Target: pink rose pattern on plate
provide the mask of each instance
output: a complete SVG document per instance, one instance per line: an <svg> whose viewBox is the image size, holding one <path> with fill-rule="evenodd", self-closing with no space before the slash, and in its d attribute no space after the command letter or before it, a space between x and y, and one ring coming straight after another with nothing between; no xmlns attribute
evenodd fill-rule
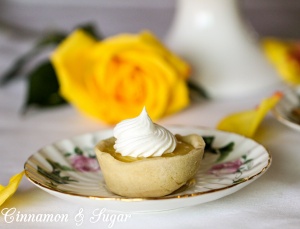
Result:
<svg viewBox="0 0 300 229"><path fill-rule="evenodd" d="M48 163L52 166L52 171L47 171L41 168L38 168L38 172L47 177L51 179L51 185L66 184L72 182L77 182L77 180L70 177L62 174L65 171L92 172L96 172L100 171L100 168L94 152L92 148L84 149L79 148L81 147L75 147L73 152L67 152L63 155L70 160L68 165L63 165L57 162L47 159ZM215 139L214 136L204 136L203 138L206 143L205 154L213 154L217 155L217 159L211 167L207 172L212 175L216 177L224 175L235 175L235 177L232 181L233 184L238 183L243 181L243 178L240 178L244 171L250 170L252 167L252 159L247 159L247 154L238 159L230 161L223 162L229 155L233 151L234 147L234 142L230 142L222 147L214 147L213 143Z"/></svg>
<svg viewBox="0 0 300 229"><path fill-rule="evenodd" d="M228 175L235 174L236 176L234 180L233 178L233 183L239 183L244 181L244 179L243 178L239 178L242 176L243 172L249 170L253 167L252 163L252 159L247 159L247 155L243 155L240 159L235 160L217 164L213 165L209 171L209 173L214 175L218 177L219 176L225 175L228 174Z"/></svg>
<svg viewBox="0 0 300 229"><path fill-rule="evenodd" d="M79 171L82 172L94 172L99 170L99 165L97 160L95 159L97 158L82 156L84 155L76 155L71 158L71 163L74 169Z"/></svg>
<svg viewBox="0 0 300 229"><path fill-rule="evenodd" d="M203 138L206 143L205 152L206 153L210 153L218 155L218 157L215 164L209 169L208 173L213 175L217 177L223 175L232 175L232 174L236 175L234 180L233 178L232 182L234 183L238 183L243 181L243 178L239 178L242 176L243 172L251 169L252 167L252 159L247 159L248 155L246 154L244 155L240 158L235 160L223 162L229 155L234 149L234 142L230 142L227 144L223 146L218 148L213 146L213 141L214 143L215 137L213 136L207 136L203 137Z"/></svg>
<svg viewBox="0 0 300 229"><path fill-rule="evenodd" d="M100 170L100 168L97 160L95 155L86 153L80 148L75 146L74 153L68 153L70 152L63 154L67 157L70 157L71 161L71 164L74 169L81 172L96 172ZM89 149L85 151L90 151L90 149Z"/></svg>
<svg viewBox="0 0 300 229"><path fill-rule="evenodd" d="M40 174L49 179L48 184L54 187L60 184L68 184L72 182L78 182L77 180L69 176L64 175L64 171L68 171L91 172L98 172L100 169L97 159L92 150L93 149L87 149L83 150L79 147L75 147L73 152L64 153L64 157L70 158L70 164L66 165L62 165L62 164L55 161L49 160L51 159L46 159L51 166L52 167L51 171L46 170L38 166L37 170Z"/></svg>
<svg viewBox="0 0 300 229"><path fill-rule="evenodd" d="M231 174L237 172L242 164L243 164L241 160L240 159L236 159L238 160L223 163L214 165L210 170L210 173L216 175L227 174Z"/></svg>

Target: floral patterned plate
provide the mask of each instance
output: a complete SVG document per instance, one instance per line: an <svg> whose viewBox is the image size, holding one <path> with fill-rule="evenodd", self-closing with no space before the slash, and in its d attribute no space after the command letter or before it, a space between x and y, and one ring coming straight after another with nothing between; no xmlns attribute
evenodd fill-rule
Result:
<svg viewBox="0 0 300 229"><path fill-rule="evenodd" d="M130 212L144 212L168 210L186 207L212 201L233 193L246 186L266 172L271 163L271 156L263 146L252 140L236 134L215 130L195 127L173 126L166 127L174 133L178 133L184 135L192 133L196 133L204 137L206 144L206 148L203 160L199 171L194 178L178 190L167 196L155 198L128 198L119 196L112 193L107 189L93 149L96 143L100 140L112 136L112 130L108 129L93 133L89 133L68 139L61 140L45 147L41 149L30 157L25 164L25 174L29 180L40 188L60 198L77 203L77 204L104 207L110 210L114 210Z"/></svg>
<svg viewBox="0 0 300 229"><path fill-rule="evenodd" d="M299 123L300 118L296 117L292 114L292 110L298 107L299 109L300 105L300 87L297 87L293 89L289 88L284 92L284 96L283 97L277 104L274 108L273 111L274 116L276 117L278 121L279 121L285 125L295 130L300 131L300 121Z"/></svg>

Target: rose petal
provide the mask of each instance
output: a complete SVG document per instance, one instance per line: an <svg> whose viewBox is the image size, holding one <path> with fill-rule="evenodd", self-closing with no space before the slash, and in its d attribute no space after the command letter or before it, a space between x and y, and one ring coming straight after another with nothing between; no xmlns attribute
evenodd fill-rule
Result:
<svg viewBox="0 0 300 229"><path fill-rule="evenodd" d="M272 96L263 100L257 108L252 110L236 113L228 116L221 120L217 127L218 129L237 133L243 135L247 137L253 137L255 133L261 122L269 110L273 108L280 99L282 97L282 93L281 92L277 92Z"/></svg>
<svg viewBox="0 0 300 229"><path fill-rule="evenodd" d="M90 75L87 74L90 70L88 63L90 59L86 58L86 57L95 43L96 41L91 37L82 31L78 30L74 32L65 40L58 47L51 57L51 60L55 68L57 74L60 87L60 92L62 96L82 111L87 114L91 114L92 115L96 113L95 106L90 98L88 91L85 86L88 79L86 77Z"/></svg>
<svg viewBox="0 0 300 229"><path fill-rule="evenodd" d="M290 84L295 85L300 84L300 66L299 59L293 57L300 55L298 45L296 42L279 40L280 39L269 38L263 39L263 45L264 51L267 57L273 65L274 65L278 72L280 77L286 82Z"/></svg>
<svg viewBox="0 0 300 229"><path fill-rule="evenodd" d="M163 58L169 61L169 62L183 78L183 79L187 79L190 73L190 67L187 63L183 61L175 55L170 51L165 48L165 47L151 32L147 31L143 31L140 35L143 40L148 42L152 47L156 47L158 51L159 50L163 50L165 58Z"/></svg>
<svg viewBox="0 0 300 229"><path fill-rule="evenodd" d="M8 185L6 186L4 186L0 185L0 206L9 198L15 193L24 174L24 171L22 171L22 172L15 175L11 177Z"/></svg>
<svg viewBox="0 0 300 229"><path fill-rule="evenodd" d="M57 49L52 56L52 61L58 75L62 96L82 112L90 116L101 120L109 124L115 124L122 120L138 115L142 107L146 106L150 116L154 121L166 115L179 111L189 104L189 98L188 89L185 81L189 73L189 65L175 55L162 45L155 36L148 32L143 32L139 34L122 34L99 41L94 40L82 31L76 31L69 36Z"/></svg>

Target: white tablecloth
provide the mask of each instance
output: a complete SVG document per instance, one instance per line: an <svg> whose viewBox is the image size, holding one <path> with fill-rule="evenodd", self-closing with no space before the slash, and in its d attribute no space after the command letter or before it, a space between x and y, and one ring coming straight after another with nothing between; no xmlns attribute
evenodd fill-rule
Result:
<svg viewBox="0 0 300 229"><path fill-rule="evenodd" d="M59 223L17 222L16 218L9 224L0 211L0 228L77 228L75 218L82 208L85 219L80 228L121 228L231 228L273 228L300 228L300 168L299 164L300 158L300 133L282 125L270 113L264 120L257 132L255 139L268 148L272 155L273 161L270 169L260 178L243 189L231 195L215 201L183 209L156 213L140 214L134 214L125 222L116 222L112 225L102 220L95 223L88 222L95 209L84 205L70 203L55 197L34 186L24 177L15 195L4 204L0 208L16 209L15 214L67 214L69 218L68 222ZM108 127L82 116L69 105L51 109L46 109L31 112L23 117L20 112L25 96L25 82L19 79L0 89L0 184L6 184L12 175L23 170L23 166L28 157L42 147L57 140L88 132L96 131ZM230 113L252 108L264 97L271 95L273 91L267 91L248 98L218 101L201 101L194 103L187 109L172 116L166 117L158 122L163 125L180 124L210 127L214 128L220 119ZM18 46L1 46L1 57L0 62L2 67L6 67L13 56L7 56L15 49L27 49L17 42ZM4 37L4 42L10 39Z"/></svg>

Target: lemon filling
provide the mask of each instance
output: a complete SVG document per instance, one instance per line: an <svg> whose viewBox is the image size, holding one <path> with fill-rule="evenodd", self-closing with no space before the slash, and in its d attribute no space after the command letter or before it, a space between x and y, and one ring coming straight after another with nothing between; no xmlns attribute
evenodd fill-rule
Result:
<svg viewBox="0 0 300 229"><path fill-rule="evenodd" d="M151 158L156 158L154 157L146 157L148 158L142 157L137 157L137 158L129 156L123 156L114 149L114 142L110 143L112 144L107 145L106 150L106 152L113 156L116 159L123 162L131 162L139 160L143 160ZM177 145L175 149L172 153L167 153L162 155L161 157L170 157L178 155L184 155L188 153L192 150L195 149L192 145L185 142L179 141L177 141Z"/></svg>

